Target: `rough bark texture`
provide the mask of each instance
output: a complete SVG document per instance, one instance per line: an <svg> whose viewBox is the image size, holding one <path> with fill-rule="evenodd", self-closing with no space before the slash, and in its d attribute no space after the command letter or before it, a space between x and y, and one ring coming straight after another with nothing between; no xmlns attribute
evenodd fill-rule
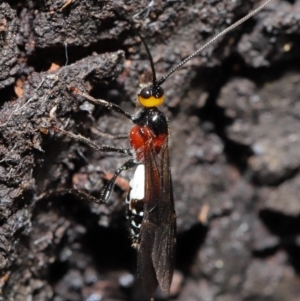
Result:
<svg viewBox="0 0 300 301"><path fill-rule="evenodd" d="M124 198L132 172L124 173L118 181L110 203L106 205L92 204L71 194L63 194L58 191L75 186L96 196L114 170L126 160L125 156L98 152L53 130L53 125L89 137L97 143L128 147L128 140L111 140L100 133L127 134L131 125L125 118L100 107L96 107L72 92L70 88L75 87L94 96L112 101L134 113L136 92L139 83L150 76L149 63L143 47L129 25L115 14L115 8L122 5L130 15L138 14L138 24L150 47L158 74L162 75L214 35L244 15L261 2L252 0L156 1L122 1L63 0L23 1L14 0L0 4L0 261L0 300L15 301L144 300L135 277L135 252L131 249L127 231ZM166 104L162 109L169 118L171 129L170 149L178 225L178 243L175 275L171 293L175 300L214 300L218 301L251 300L299 301L300 245L300 151L300 63L300 0L290 1L274 0L265 10L214 44L174 74L163 86L166 92ZM157 292L157 300L167 298Z"/></svg>

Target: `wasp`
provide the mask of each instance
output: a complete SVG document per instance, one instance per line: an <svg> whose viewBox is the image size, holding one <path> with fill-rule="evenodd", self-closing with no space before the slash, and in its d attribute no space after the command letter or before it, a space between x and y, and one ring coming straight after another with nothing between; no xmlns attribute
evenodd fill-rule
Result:
<svg viewBox="0 0 300 301"><path fill-rule="evenodd" d="M126 201L128 208L128 218L130 222L130 234L132 241L132 245L137 251L137 258L138 276L141 280L143 290L147 296L151 297L158 286L164 293L169 293L174 270L174 265L176 238L176 215L174 207L174 202L168 142L170 134L170 130L166 116L158 109L165 101L164 91L161 86L171 75L212 43L256 14L273 0L268 0L247 15L218 34L173 68L165 75L159 79L157 79L153 60L149 49L142 35L134 28L134 24L127 18L143 43L147 52L152 72L152 82L143 85L137 96L139 106L134 114L130 114L117 105L100 99L96 99L72 87L73 92L86 98L93 103L103 106L122 115L132 121L134 125L129 134L130 149L126 149L107 146L97 147L85 138L57 128L57 130L88 144L101 151L122 153L132 157L114 172L113 176L102 191L99 200L82 192L80 194L97 203L108 203L117 178L123 170L136 168L134 175L130 182L130 189Z"/></svg>

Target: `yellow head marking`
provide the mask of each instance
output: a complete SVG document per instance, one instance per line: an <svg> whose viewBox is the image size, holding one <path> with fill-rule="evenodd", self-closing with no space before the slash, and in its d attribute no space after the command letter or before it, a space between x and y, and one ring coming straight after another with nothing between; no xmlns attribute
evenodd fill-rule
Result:
<svg viewBox="0 0 300 301"><path fill-rule="evenodd" d="M146 87L142 89L138 95L138 100L140 104L144 107L148 108L152 107L156 107L162 105L164 102L164 93L163 89L159 86L155 86L151 85L150 86L146 86Z"/></svg>
<svg viewBox="0 0 300 301"><path fill-rule="evenodd" d="M147 99L142 97L141 95L138 95L138 100L140 104L144 107L154 107L162 105L164 101L164 94L162 97L158 98L157 98L153 96L149 96L151 97Z"/></svg>

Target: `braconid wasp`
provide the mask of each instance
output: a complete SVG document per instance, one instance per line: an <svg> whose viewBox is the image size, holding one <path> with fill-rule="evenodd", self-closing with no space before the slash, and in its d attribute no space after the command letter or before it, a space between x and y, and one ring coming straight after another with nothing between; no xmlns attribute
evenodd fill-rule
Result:
<svg viewBox="0 0 300 301"><path fill-rule="evenodd" d="M78 190L71 190L81 196L97 203L108 203L117 178L125 170L136 168L134 175L130 183L130 190L126 199L128 206L128 217L130 221L130 233L133 247L137 250L137 256L138 276L141 280L143 290L147 296L152 297L158 285L164 293L169 293L174 269L174 264L176 237L176 218L173 195L168 142L170 131L167 118L157 107L164 104L164 91L161 86L171 75L212 43L256 14L273 0L269 0L218 34L173 68L165 75L159 79L157 79L153 60L148 47L143 37L135 28L133 22L126 16L122 15L131 25L146 48L152 72L152 82L143 85L137 97L138 101L138 108L134 114L130 114L115 104L104 100L94 98L72 87L70 91L87 99L95 104L103 106L126 117L134 123L129 135L131 149L126 149L108 146L96 146L90 140L83 137L55 127L56 130L104 152L118 152L132 157L118 168L101 193L100 197L96 198ZM121 14L118 10L117 14Z"/></svg>

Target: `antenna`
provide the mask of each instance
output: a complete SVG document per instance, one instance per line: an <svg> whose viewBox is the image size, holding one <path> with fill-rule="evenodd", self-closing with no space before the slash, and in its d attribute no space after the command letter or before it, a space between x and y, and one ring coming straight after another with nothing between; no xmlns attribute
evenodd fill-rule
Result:
<svg viewBox="0 0 300 301"><path fill-rule="evenodd" d="M236 22L222 31L205 44L197 50L192 54L186 58L184 60L174 67L164 76L157 81L157 85L160 85L165 82L166 79L178 69L190 60L197 55L203 50L222 36L226 34L235 28L240 25L253 16L263 9L265 6L269 4L272 0L268 0L241 19Z"/></svg>
<svg viewBox="0 0 300 301"><path fill-rule="evenodd" d="M145 47L150 63L152 71L152 82L153 86L155 86L157 85L157 81L155 69L153 59L149 49L147 45L145 40L139 31L135 26L135 25L124 9L120 7L118 7L114 9L115 13L119 15L119 16L123 18L129 23L131 27L140 39Z"/></svg>

